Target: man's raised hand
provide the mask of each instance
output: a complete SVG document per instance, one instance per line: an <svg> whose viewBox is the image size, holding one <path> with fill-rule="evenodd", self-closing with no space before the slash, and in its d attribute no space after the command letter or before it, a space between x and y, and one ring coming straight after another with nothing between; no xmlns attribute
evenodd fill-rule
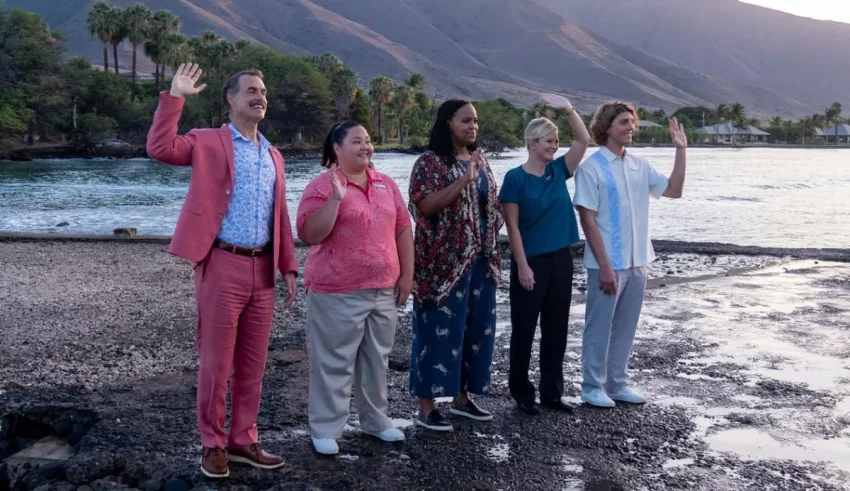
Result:
<svg viewBox="0 0 850 491"><path fill-rule="evenodd" d="M206 83L196 87L197 83L203 74L203 70L196 64L184 64L179 66L172 80L170 95L177 97L183 98L188 95L193 95L197 94L206 88Z"/></svg>
<svg viewBox="0 0 850 491"><path fill-rule="evenodd" d="M672 142L677 149L683 149L687 148L687 136L683 125L678 122L677 118L674 117L670 119L669 125L669 129Z"/></svg>

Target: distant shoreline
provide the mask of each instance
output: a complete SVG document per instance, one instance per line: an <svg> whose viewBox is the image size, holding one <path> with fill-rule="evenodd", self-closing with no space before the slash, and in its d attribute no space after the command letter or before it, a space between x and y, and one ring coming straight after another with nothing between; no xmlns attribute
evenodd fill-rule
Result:
<svg viewBox="0 0 850 491"><path fill-rule="evenodd" d="M50 159L83 159L106 158L122 159L141 158L149 158L144 146L134 145L118 148L88 148L67 144L45 144L47 145L24 146L18 147L13 150L7 159L0 161L19 162ZM843 149L850 150L850 145L810 145L776 144L740 145L716 144L697 144L691 143L688 148L714 148L759 149L763 148L776 149ZM315 146L306 146L301 148L285 147L276 147L285 158L296 159L321 159L321 147ZM420 147L397 146L393 147L376 148L375 153L399 153L417 155L425 150ZM629 146L633 148L671 148L672 144L658 144L636 143Z"/></svg>

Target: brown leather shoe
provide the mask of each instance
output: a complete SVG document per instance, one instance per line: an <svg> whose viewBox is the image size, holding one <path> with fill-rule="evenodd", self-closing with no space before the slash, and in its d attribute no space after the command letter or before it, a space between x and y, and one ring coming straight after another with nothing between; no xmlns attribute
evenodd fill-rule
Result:
<svg viewBox="0 0 850 491"><path fill-rule="evenodd" d="M285 463L283 458L265 451L259 443L255 443L247 447L235 448L227 447L227 460L234 462L247 464L257 468L266 469L276 469L282 467Z"/></svg>
<svg viewBox="0 0 850 491"><path fill-rule="evenodd" d="M202 449L201 464L201 470L204 475L210 478L226 478L230 475L226 456L224 450L220 448L215 448L205 447Z"/></svg>

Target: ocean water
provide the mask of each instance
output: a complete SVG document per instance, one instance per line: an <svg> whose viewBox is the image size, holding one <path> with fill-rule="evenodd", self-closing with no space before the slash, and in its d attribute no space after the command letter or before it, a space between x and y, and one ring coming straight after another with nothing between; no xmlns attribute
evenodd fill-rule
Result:
<svg viewBox="0 0 850 491"><path fill-rule="evenodd" d="M652 238L778 247L850 248L850 149L693 148L688 150L688 166L685 196L679 200L662 199L651 204L651 232ZM172 167L144 159L127 160L52 160L21 163L0 161L0 231L13 231L111 234L115 227L136 227L140 234L171 234L187 191L191 169ZM300 195L307 183L323 171L316 160L286 160L288 209L293 223ZM400 154L377 154L374 159L376 168L394 178L406 198L409 175L415 156ZM668 148L636 148L631 151L648 159L660 173L669 174L673 166L674 149ZM499 183L508 170L523 163L527 155L523 150L488 158ZM575 187L570 179L567 186L572 197Z"/></svg>

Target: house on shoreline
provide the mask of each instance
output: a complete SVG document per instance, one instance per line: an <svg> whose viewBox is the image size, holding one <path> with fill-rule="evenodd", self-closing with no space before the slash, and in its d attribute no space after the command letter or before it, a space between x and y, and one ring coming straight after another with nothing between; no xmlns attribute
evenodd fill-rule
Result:
<svg viewBox="0 0 850 491"><path fill-rule="evenodd" d="M651 121L643 120L639 120L638 123L638 130L642 129L655 128L660 128L663 126L661 125Z"/></svg>
<svg viewBox="0 0 850 491"><path fill-rule="evenodd" d="M703 127L696 130L699 135L699 143L721 144L744 143L767 143L768 133L753 126L743 127L736 127L730 122Z"/></svg>
<svg viewBox="0 0 850 491"><path fill-rule="evenodd" d="M850 124L843 123L845 124L839 124L824 130L816 129L816 136L819 138L824 138L826 142L829 142L831 137L835 143L850 143Z"/></svg>

